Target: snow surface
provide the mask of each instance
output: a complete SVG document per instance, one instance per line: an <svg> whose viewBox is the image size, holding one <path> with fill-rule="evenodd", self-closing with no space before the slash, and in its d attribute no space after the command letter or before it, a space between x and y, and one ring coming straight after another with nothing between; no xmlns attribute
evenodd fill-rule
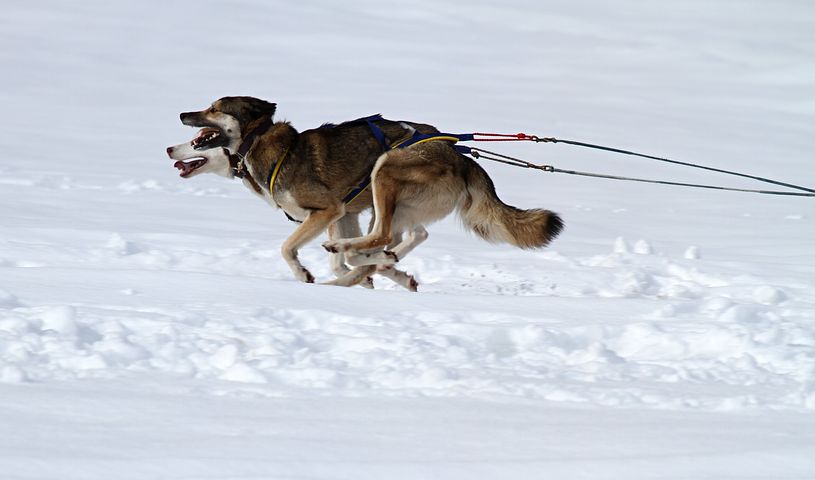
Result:
<svg viewBox="0 0 815 480"><path fill-rule="evenodd" d="M303 478L815 479L815 204L812 199L716 192L558 176L486 163L503 200L523 208L544 207L561 213L568 227L549 249L533 252L487 244L462 231L454 217L430 227L430 239L401 263L420 280L420 294L412 294L380 278L375 291L297 284L278 251L293 225L238 184L218 178L179 179L163 149L193 136L178 120L178 112L199 109L222 95L253 95L279 103L278 115L302 129L381 112L387 117L432 123L447 131L517 131L616 146L804 184L815 185L811 156L815 146L815 4L807 1L441 2L312 1L7 2L0 18L0 95L4 116L0 146L0 479ZM500 151L564 168L753 188L750 182L562 145L500 145ZM332 276L317 241L300 252L304 263L322 280Z"/></svg>

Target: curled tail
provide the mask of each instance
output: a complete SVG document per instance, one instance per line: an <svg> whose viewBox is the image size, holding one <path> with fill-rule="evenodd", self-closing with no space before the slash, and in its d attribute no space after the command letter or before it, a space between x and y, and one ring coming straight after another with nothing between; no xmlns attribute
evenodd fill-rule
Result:
<svg viewBox="0 0 815 480"><path fill-rule="evenodd" d="M469 169L467 176L467 189L469 197L460 208L459 213L464 224L484 239L492 243L504 242L523 249L539 248L545 246L562 231L564 224L561 218L554 212L542 209L522 210L504 203L498 198L492 181L480 165L468 159Z"/></svg>

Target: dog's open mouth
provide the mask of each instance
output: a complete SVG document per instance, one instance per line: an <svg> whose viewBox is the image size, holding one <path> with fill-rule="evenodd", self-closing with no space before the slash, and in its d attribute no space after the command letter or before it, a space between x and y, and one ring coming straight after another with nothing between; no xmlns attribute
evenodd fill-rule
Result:
<svg viewBox="0 0 815 480"><path fill-rule="evenodd" d="M174 163L174 167L180 170L180 177L187 177L193 172L207 163L207 159L202 157L201 158L197 158L187 161L183 161L179 160Z"/></svg>
<svg viewBox="0 0 815 480"><path fill-rule="evenodd" d="M206 127L201 129L191 142L192 147L197 150L212 148L216 146L221 146L220 144L216 145L217 141L221 136L221 132L220 129L212 127Z"/></svg>
<svg viewBox="0 0 815 480"><path fill-rule="evenodd" d="M208 156L205 154L198 156L194 154L190 155L190 151L183 144L176 147L169 147L167 150L169 157L182 158L174 163L174 167L178 169L181 177L187 177L203 166L208 162ZM220 147L223 148L225 137L219 128L207 126L201 129L189 143L193 150L208 150ZM175 151L178 147L183 151Z"/></svg>

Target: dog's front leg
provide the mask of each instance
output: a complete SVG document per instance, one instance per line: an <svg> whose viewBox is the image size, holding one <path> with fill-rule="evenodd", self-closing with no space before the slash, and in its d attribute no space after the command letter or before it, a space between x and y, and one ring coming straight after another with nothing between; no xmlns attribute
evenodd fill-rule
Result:
<svg viewBox="0 0 815 480"><path fill-rule="evenodd" d="M282 256L289 266L297 279L304 282L310 283L314 283L314 277L300 262L297 257L299 249L304 245L315 238L321 233L327 229L329 225L336 221L344 215L344 204L340 204L318 210L312 210L303 222L288 238L281 247Z"/></svg>

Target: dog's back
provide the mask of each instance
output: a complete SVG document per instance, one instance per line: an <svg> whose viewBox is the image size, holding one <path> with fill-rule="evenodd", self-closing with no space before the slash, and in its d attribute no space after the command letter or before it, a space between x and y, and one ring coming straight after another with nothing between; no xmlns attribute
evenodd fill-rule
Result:
<svg viewBox="0 0 815 480"><path fill-rule="evenodd" d="M369 177L377 160L392 145L411 136L414 130L423 133L438 133L437 129L429 125L411 122L402 122L383 119L373 121L374 127L382 132L382 141L378 139L368 122L356 120L336 125L327 124L317 128L303 131L298 135L296 147L292 153L293 160L299 165L290 167L284 165L284 169L292 169L283 181L287 183L312 184L303 180L308 178L330 188L333 196L341 198ZM370 187L362 191L357 199L347 205L348 211L355 212L371 207L371 196Z"/></svg>

